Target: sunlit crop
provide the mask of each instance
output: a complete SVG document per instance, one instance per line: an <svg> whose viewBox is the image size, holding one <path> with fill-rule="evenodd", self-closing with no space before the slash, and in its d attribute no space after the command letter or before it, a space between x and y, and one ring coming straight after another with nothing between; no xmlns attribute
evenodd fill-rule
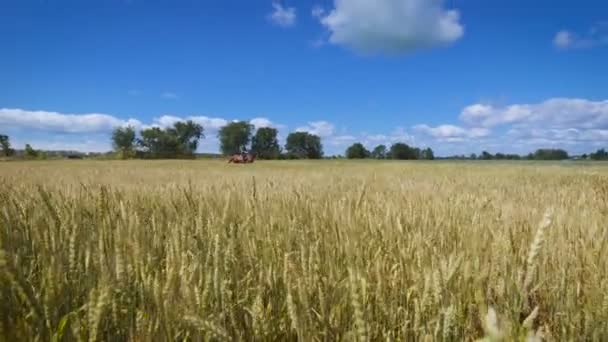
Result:
<svg viewBox="0 0 608 342"><path fill-rule="evenodd" d="M215 161L50 161L46 162L0 162L0 340L97 340L112 341L191 340L296 340L310 341L359 340L460 341L467 340L608 340L608 169L603 166L570 166L536 163L491 163L291 161L233 165Z"/></svg>

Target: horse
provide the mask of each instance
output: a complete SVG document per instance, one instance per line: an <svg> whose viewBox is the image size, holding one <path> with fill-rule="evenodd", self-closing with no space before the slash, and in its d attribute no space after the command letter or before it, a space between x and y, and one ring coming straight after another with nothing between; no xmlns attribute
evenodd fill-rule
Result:
<svg viewBox="0 0 608 342"><path fill-rule="evenodd" d="M256 160L256 155L252 153L248 153L244 156L241 154L234 154L229 158L228 163L252 163Z"/></svg>

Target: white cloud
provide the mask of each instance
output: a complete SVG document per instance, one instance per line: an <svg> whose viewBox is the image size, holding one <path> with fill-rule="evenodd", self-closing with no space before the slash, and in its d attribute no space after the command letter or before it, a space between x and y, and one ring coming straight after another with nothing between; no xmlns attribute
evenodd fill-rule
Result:
<svg viewBox="0 0 608 342"><path fill-rule="evenodd" d="M434 126L424 124L416 125L409 129L399 127L389 132L358 133L343 129L338 130L334 124L326 120L314 121L290 131L306 131L321 137L327 154L343 153L345 147L355 142L360 142L370 149L380 144L388 146L396 142L402 142L419 147L431 147L440 155L479 152L483 150L511 153L527 153L536 148L547 147L564 147L570 152L588 152L600 147L608 147L608 100L594 100L571 98L551 98L537 103L519 103L503 105L496 105L485 103L475 103L463 108L460 114L460 123L447 123ZM38 148L53 149L70 149L84 151L102 151L110 149L110 132L115 127L131 125L139 129L153 126L168 127L179 121L192 120L204 126L206 139L201 140L199 151L218 152L217 131L233 119L200 115L182 116L166 114L143 123L135 119L126 119L106 114L66 114L55 112L0 108L0 126L4 134L9 134L16 147L21 143L31 143ZM274 127L279 129L279 138L283 143L288 131L286 126L276 123L261 115L248 121L256 127Z"/></svg>
<svg viewBox="0 0 608 342"><path fill-rule="evenodd" d="M322 138L332 136L334 133L335 128L334 125L326 121L317 121L313 122L309 122L307 126L304 126L296 128L296 131L304 132L308 132L312 134L317 135Z"/></svg>
<svg viewBox="0 0 608 342"><path fill-rule="evenodd" d="M254 118L249 121L256 129L265 127L280 128L284 127L283 125L279 125L274 123L270 120L266 118L262 117L256 117L258 118Z"/></svg>
<svg viewBox="0 0 608 342"><path fill-rule="evenodd" d="M338 136L334 136L329 139L329 143L335 146L343 146L348 144L349 145L355 142L358 139L354 136L350 135L342 135Z"/></svg>
<svg viewBox="0 0 608 342"><path fill-rule="evenodd" d="M109 137L104 135L100 136L72 136L68 137L64 136L38 137L24 139L20 138L12 139L12 145L18 149L24 149L25 144L29 144L34 148L38 150L57 151L69 151L92 152L106 152L112 150L111 143Z"/></svg>
<svg viewBox="0 0 608 342"><path fill-rule="evenodd" d="M593 25L587 32L581 33L577 33L567 30L561 30L556 33L553 39L553 43L557 48L564 49L577 49L590 48L608 44L608 22L600 22Z"/></svg>
<svg viewBox="0 0 608 342"><path fill-rule="evenodd" d="M135 119L122 120L110 115L97 113L85 114L64 114L56 112L40 111L30 111L19 109L12 109L4 108L0 110L0 126L5 127L11 127L55 132L74 133L107 132L111 131L114 127L130 125L137 127L141 126L141 122Z"/></svg>
<svg viewBox="0 0 608 342"><path fill-rule="evenodd" d="M542 139L549 141L569 143L576 143L600 141L608 142L608 129L574 129L576 128L558 129L532 128L512 128L507 133L508 136L521 141L532 141Z"/></svg>
<svg viewBox="0 0 608 342"><path fill-rule="evenodd" d="M179 98L178 95L172 92L164 92L161 94L161 98L168 100L177 100Z"/></svg>
<svg viewBox="0 0 608 342"><path fill-rule="evenodd" d="M311 13L312 17L320 19L325 15L325 11L320 5L316 5L312 7Z"/></svg>
<svg viewBox="0 0 608 342"><path fill-rule="evenodd" d="M574 40L573 34L570 32L566 30L562 30L558 32L557 32L553 40L554 45L559 48L567 48L571 46Z"/></svg>
<svg viewBox="0 0 608 342"><path fill-rule="evenodd" d="M216 118L204 116L193 116L181 117L169 115L164 115L153 119L153 122L145 127L159 127L164 128L172 126L177 122L182 121L186 121L190 120L203 126L205 130L216 130L226 125L229 121L225 119L221 118Z"/></svg>
<svg viewBox="0 0 608 342"><path fill-rule="evenodd" d="M495 107L491 105L475 104L464 108L459 117L462 121L470 125L484 127L490 127L508 124L519 125L542 125L547 127L562 128L608 128L608 100L600 101L572 98L552 98L540 103L534 104L516 104L500 107Z"/></svg>
<svg viewBox="0 0 608 342"><path fill-rule="evenodd" d="M373 134L371 135L364 135L366 141L373 142L384 142L388 140L389 140L388 136L383 134Z"/></svg>
<svg viewBox="0 0 608 342"><path fill-rule="evenodd" d="M413 126L414 130L425 134L441 140L443 139L466 138L478 138L485 137L489 136L491 132L488 129L475 127L473 128L465 128L453 125L446 124L433 127L424 124Z"/></svg>
<svg viewBox="0 0 608 342"><path fill-rule="evenodd" d="M168 115L164 115L162 116L154 119L154 123L150 126L154 126L164 128L172 126L177 122L181 121L185 121L182 118L174 116Z"/></svg>
<svg viewBox="0 0 608 342"><path fill-rule="evenodd" d="M296 9L293 7L285 7L277 2L272 2L273 11L268 16L269 20L278 25L284 27L290 27L295 25L296 21Z"/></svg>
<svg viewBox="0 0 608 342"><path fill-rule="evenodd" d="M320 22L330 33L329 42L340 45L344 45L365 53L381 52L390 53L404 53L419 49L450 44L463 36L464 29L460 22L459 12L455 10L447 10L442 7L443 0L334 0L334 9L322 16L318 10L313 13L319 15Z"/></svg>
<svg viewBox="0 0 608 342"><path fill-rule="evenodd" d="M457 153L479 152L483 149L504 152L527 153L537 148L548 147L562 147L572 152L589 152L595 148L608 146L608 100L598 101L574 98L551 98L538 103L524 103L499 106L478 103L465 107L458 116L465 126L445 124L434 127L426 125L416 125L413 130L435 139L436 145ZM450 146L439 144L442 142L451 142Z"/></svg>
<svg viewBox="0 0 608 342"><path fill-rule="evenodd" d="M372 149L378 145L382 144L388 147L393 144L398 142L405 143L411 145L415 145L417 141L416 137L408 132L407 130L402 127L398 127L389 133L385 134L376 134L362 133L356 141L360 142L369 149Z"/></svg>
<svg viewBox="0 0 608 342"><path fill-rule="evenodd" d="M186 118L195 122L202 125L205 129L217 130L224 126L228 123L228 120L221 118L216 118L204 116L189 116L191 117Z"/></svg>

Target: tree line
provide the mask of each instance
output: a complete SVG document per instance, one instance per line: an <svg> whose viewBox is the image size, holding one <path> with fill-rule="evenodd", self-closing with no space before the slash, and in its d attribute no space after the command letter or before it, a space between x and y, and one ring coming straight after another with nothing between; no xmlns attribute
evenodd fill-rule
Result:
<svg viewBox="0 0 608 342"><path fill-rule="evenodd" d="M526 155L499 153L493 154L483 150L479 155L473 153L467 156L465 155L455 155L442 158L443 159L473 160L564 160L572 158L568 153L568 152L562 149L543 149L538 149L535 151ZM582 155L580 159L588 159L586 155Z"/></svg>
<svg viewBox="0 0 608 342"><path fill-rule="evenodd" d="M348 147L345 152L346 159L364 159L368 158L375 159L385 159L408 160L431 160L435 159L434 153L431 148L420 149L420 148L410 146L400 142L392 144L390 148L382 144L377 146L371 151L367 150L363 144L357 142Z"/></svg>
<svg viewBox="0 0 608 342"><path fill-rule="evenodd" d="M602 148L592 153L587 154L587 153L576 156L569 155L568 152L562 149L538 149L535 151L526 155L497 153L493 154L483 150L479 155L473 153L469 155L454 155L441 158L444 159L471 160L563 160L570 159L593 160L595 161L608 160L608 151Z"/></svg>
<svg viewBox="0 0 608 342"><path fill-rule="evenodd" d="M323 146L319 136L306 132L292 132L287 136L285 146L279 145L277 129L270 127L256 128L247 121L236 121L223 126L218 132L221 154L230 155L248 151L255 153L259 159L319 159L324 157ZM141 129L138 135L133 127L118 127L113 130L111 139L115 156L122 159L135 158L194 158L200 141L204 136L204 127L192 121L180 122L166 128L152 127ZM429 160L438 159L431 148L422 149L399 142L393 144L389 147L380 144L370 151L362 144L358 142L348 147L345 152L345 157L349 159L366 159ZM482 152L478 155L474 153L469 155L456 155L439 158L443 159L474 160L562 160L574 158L562 149L539 149L526 155ZM81 153L70 151L43 151L35 149L27 143L24 150L17 151L11 147L9 135L0 134L0 156L10 157L15 155L29 159L45 159L49 157L62 157L76 155L83 157ZM595 152L574 157L575 159L592 160L608 160L608 151L602 148Z"/></svg>
<svg viewBox="0 0 608 342"><path fill-rule="evenodd" d="M217 134L220 144L220 150L223 155L231 155L246 152L256 153L258 159L319 159L323 157L323 148L320 137L306 132L292 132L288 136L283 150L278 141L278 132L276 128L268 127L262 127L257 129L247 121L235 121L221 127ZM158 127L154 127L142 129L137 137L134 127L117 127L112 134L112 143L114 150L120 158L189 158L194 157L200 139L204 138L204 127L192 121L176 122L173 126L162 129Z"/></svg>
<svg viewBox="0 0 608 342"><path fill-rule="evenodd" d="M320 159L324 157L323 146L319 136L306 132L292 132L287 136L285 146L281 147L278 141L278 132L276 128L268 127L262 127L257 129L247 121L234 121L220 128L217 134L220 145L220 150L223 155L232 155L248 151L256 154L258 159ZM192 157L198 145L199 140L204 137L202 126L191 121L177 122L173 126L162 129L158 127L146 128L141 130L138 137L133 127L120 127L113 130L112 141L114 149L120 158L131 158L135 157L152 158L177 158ZM389 149L384 145L377 145L371 153L360 143L355 143L346 150L346 157L352 159L361 158L413 160L418 159L434 160L434 154L431 148L422 149L410 146L404 143L395 143Z"/></svg>

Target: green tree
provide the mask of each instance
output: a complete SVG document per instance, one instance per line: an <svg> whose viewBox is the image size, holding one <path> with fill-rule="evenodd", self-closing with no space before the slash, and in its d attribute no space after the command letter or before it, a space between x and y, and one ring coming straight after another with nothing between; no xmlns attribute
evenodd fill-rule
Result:
<svg viewBox="0 0 608 342"><path fill-rule="evenodd" d="M362 159L367 158L370 156L370 152L360 143L354 143L354 144L347 148L346 153L345 151L346 158L351 159Z"/></svg>
<svg viewBox="0 0 608 342"><path fill-rule="evenodd" d="M30 144L26 144L25 147L25 157L28 158L37 158L39 155L38 151L32 148Z"/></svg>
<svg viewBox="0 0 608 342"><path fill-rule="evenodd" d="M535 160L561 160L568 159L568 154L565 150L561 149L537 149L531 157Z"/></svg>
<svg viewBox="0 0 608 342"><path fill-rule="evenodd" d="M204 137L203 133L204 129L201 125L189 120L185 122L177 121L173 127L166 130L168 134L175 137L178 145L177 148L177 154L185 156L190 156L195 153L200 139Z"/></svg>
<svg viewBox="0 0 608 342"><path fill-rule="evenodd" d="M44 160L48 159L48 152L46 151L38 151L38 159Z"/></svg>
<svg viewBox="0 0 608 342"><path fill-rule="evenodd" d="M371 153L371 157L375 159L383 159L387 158L387 148L386 146L381 144L381 145L376 146Z"/></svg>
<svg viewBox="0 0 608 342"><path fill-rule="evenodd" d="M175 156L178 144L176 139L164 130L158 127L154 127L145 129L140 132L141 137L138 140L138 144L146 156L154 158L171 158Z"/></svg>
<svg viewBox="0 0 608 342"><path fill-rule="evenodd" d="M251 139L254 126L245 121L239 121L235 122L232 122L224 126L219 130L218 135L220 142L220 150L225 155L229 155L239 153L246 150Z"/></svg>
<svg viewBox="0 0 608 342"><path fill-rule="evenodd" d="M279 158L281 152L277 137L278 132L277 129L269 127L262 127L257 130L255 135L252 139L251 150L256 153L258 158L263 159L275 159Z"/></svg>
<svg viewBox="0 0 608 342"><path fill-rule="evenodd" d="M479 158L483 160L489 160L493 159L492 153L491 155L490 153L486 151L482 151L482 152Z"/></svg>
<svg viewBox="0 0 608 342"><path fill-rule="evenodd" d="M125 159L133 157L135 153L136 135L134 128L130 126L125 127L118 127L113 130L112 135L112 144L115 151L119 154L120 158Z"/></svg>
<svg viewBox="0 0 608 342"><path fill-rule="evenodd" d="M164 130L158 127L154 127L140 131L141 138L136 141L146 155L153 158L167 158L192 157L198 146L198 142L203 136L203 127L191 121L185 122L176 122L173 127L170 127Z"/></svg>
<svg viewBox="0 0 608 342"><path fill-rule="evenodd" d="M390 151L390 156L392 159L401 160L413 159L417 159L417 154L415 149L404 143L396 143L391 146Z"/></svg>
<svg viewBox="0 0 608 342"><path fill-rule="evenodd" d="M289 158L297 158L320 159L323 155L322 145L319 137L307 132L293 132L288 135L285 148Z"/></svg>
<svg viewBox="0 0 608 342"><path fill-rule="evenodd" d="M433 150L431 148L427 148L422 150L420 155L420 159L429 160L434 160L435 158Z"/></svg>
<svg viewBox="0 0 608 342"><path fill-rule="evenodd" d="M603 149L599 149L594 153L590 153L589 158L593 160L608 160L608 152L604 150L606 149L601 148Z"/></svg>
<svg viewBox="0 0 608 342"><path fill-rule="evenodd" d="M6 135L1 135L0 133L0 146L2 149L3 155L7 157L13 155L14 151L11 147L10 140L8 136Z"/></svg>

